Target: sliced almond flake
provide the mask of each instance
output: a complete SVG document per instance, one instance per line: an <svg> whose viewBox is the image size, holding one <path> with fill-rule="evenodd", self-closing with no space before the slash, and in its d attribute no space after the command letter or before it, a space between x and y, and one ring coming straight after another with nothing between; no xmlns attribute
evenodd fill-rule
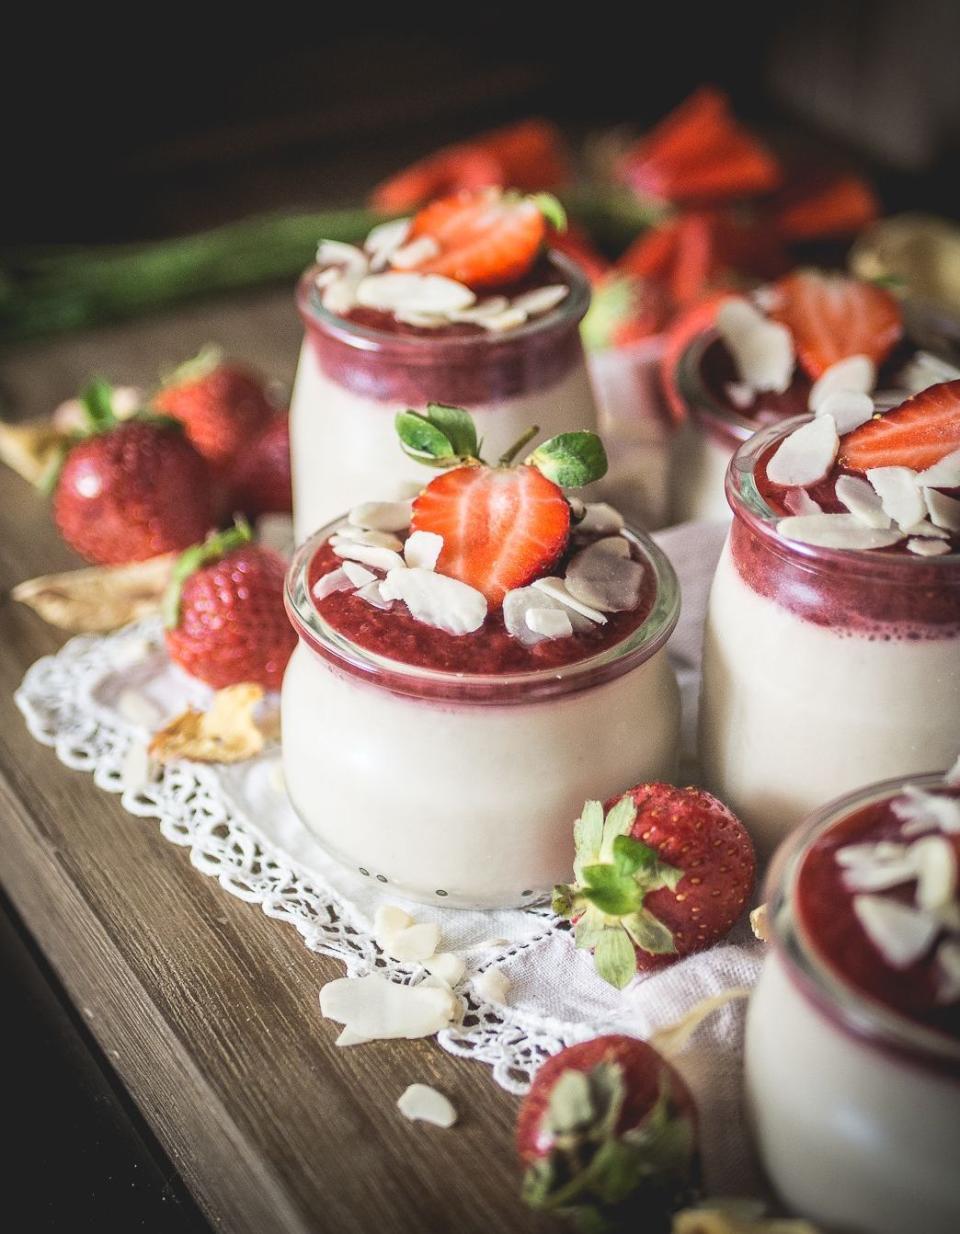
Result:
<svg viewBox="0 0 960 1234"><path fill-rule="evenodd" d="M504 296L499 295L486 298L467 308L462 310L451 311L448 315L449 321L471 323L482 323L485 318L498 316L510 307L510 301Z"/></svg>
<svg viewBox="0 0 960 1234"><path fill-rule="evenodd" d="M918 474L917 479L919 484L923 487L938 489L943 488L955 488L960 487L960 448L944 457L930 467Z"/></svg>
<svg viewBox="0 0 960 1234"><path fill-rule="evenodd" d="M890 898L876 895L856 895L852 902L855 915L869 938L892 967L904 970L920 959L929 948L939 930L939 923L933 915Z"/></svg>
<svg viewBox="0 0 960 1234"><path fill-rule="evenodd" d="M822 507L802 488L788 490L784 497L784 505L791 514L800 515L822 513Z"/></svg>
<svg viewBox="0 0 960 1234"><path fill-rule="evenodd" d="M891 516L883 509L880 498L874 488L862 477L843 474L837 479L835 490L838 500L863 523L871 527L885 529L891 527Z"/></svg>
<svg viewBox="0 0 960 1234"><path fill-rule="evenodd" d="M438 977L452 987L456 986L462 979L465 973L466 965L462 957L450 952L439 952L425 959L422 964L432 976Z"/></svg>
<svg viewBox="0 0 960 1234"><path fill-rule="evenodd" d="M397 1106L403 1116L411 1121L421 1121L445 1129L452 1127L457 1121L457 1112L449 1099L432 1087L417 1083L409 1086L397 1101Z"/></svg>
<svg viewBox="0 0 960 1234"><path fill-rule="evenodd" d="M879 841L846 845L835 852L835 861L843 867L871 866L880 861L894 861L904 857L908 851L908 846L902 843L887 841Z"/></svg>
<svg viewBox="0 0 960 1234"><path fill-rule="evenodd" d="M849 392L867 395L873 390L876 383L876 365L867 355L858 354L843 358L827 368L813 384L809 392L808 406L811 411L817 412L827 397L839 392ZM850 430L838 427L840 432L845 432Z"/></svg>
<svg viewBox="0 0 960 1234"><path fill-rule="evenodd" d="M402 599L415 619L458 636L470 633L480 628L486 618L487 602L482 593L457 579L420 567L406 568L401 561L399 568L391 569L380 585L381 595L386 599Z"/></svg>
<svg viewBox="0 0 960 1234"><path fill-rule="evenodd" d="M350 312L357 304L357 290L363 277L362 271L343 272L322 290L321 301L324 308L332 314L342 316Z"/></svg>
<svg viewBox="0 0 960 1234"><path fill-rule="evenodd" d="M585 516L587 505L580 499L573 496L568 496L567 499L571 512L571 519L576 524L580 523Z"/></svg>
<svg viewBox="0 0 960 1234"><path fill-rule="evenodd" d="M502 1006L507 1000L507 995L511 985L509 978L498 968L491 966L482 971L473 981L473 988L482 1001Z"/></svg>
<svg viewBox="0 0 960 1234"><path fill-rule="evenodd" d="M438 242L430 235L421 235L395 249L392 254L390 261L392 268L399 270L412 270L417 266L429 261L438 256L441 250Z"/></svg>
<svg viewBox="0 0 960 1234"><path fill-rule="evenodd" d="M125 792L140 793L157 779L158 767L150 757L147 744L143 741L133 740L129 746L122 760L120 771L120 782Z"/></svg>
<svg viewBox="0 0 960 1234"><path fill-rule="evenodd" d="M564 283L537 288L514 297L511 302L511 309L522 311L527 317L532 317L542 315L550 311L568 297L569 289Z"/></svg>
<svg viewBox="0 0 960 1234"><path fill-rule="evenodd" d="M769 320L745 299L731 299L720 306L717 315L717 327L734 360L741 381L754 390L784 392L789 386L794 367L795 357L792 337L785 327Z"/></svg>
<svg viewBox="0 0 960 1234"><path fill-rule="evenodd" d="M411 1039L432 1036L450 1023L456 1011L456 1001L447 990L418 985L412 986L391 982L377 973L358 978L339 978L324 985L320 992L320 1008L324 1016L344 1024L353 1033L370 1040L407 1038Z"/></svg>
<svg viewBox="0 0 960 1234"><path fill-rule="evenodd" d="M407 565L412 568L417 567L429 570L434 570L443 547L444 541L443 536L436 533L417 530L413 532L406 541L403 554Z"/></svg>
<svg viewBox="0 0 960 1234"><path fill-rule="evenodd" d="M904 535L897 528L883 529L869 527L852 514L821 514L787 517L778 522L778 531L784 538L813 546L854 550L867 550L888 547L901 541Z"/></svg>
<svg viewBox="0 0 960 1234"><path fill-rule="evenodd" d="M347 560L342 567L343 572L353 586L357 588L362 587L373 582L378 582L377 576L365 567L356 562Z"/></svg>
<svg viewBox="0 0 960 1234"><path fill-rule="evenodd" d="M908 852L899 858L867 864L850 865L846 868L843 875L844 884L848 890L858 892L873 892L887 890L916 879L918 871L914 857Z"/></svg>
<svg viewBox="0 0 960 1234"><path fill-rule="evenodd" d="M398 905L382 904L377 907L374 917L374 937L379 946L389 953L389 943L395 935L415 924L414 918Z"/></svg>
<svg viewBox="0 0 960 1234"><path fill-rule="evenodd" d="M949 544L941 540L924 538L912 538L907 541L907 549L916 555L927 557L935 557L950 553L951 549Z"/></svg>
<svg viewBox="0 0 960 1234"><path fill-rule="evenodd" d="M631 554L630 545L624 536L605 536L593 542L590 547L598 552L604 552L623 559L630 558Z"/></svg>
<svg viewBox="0 0 960 1234"><path fill-rule="evenodd" d="M498 314L485 316L477 322L491 333L501 333L519 327L527 321L527 314L522 310L511 306L511 307Z"/></svg>
<svg viewBox="0 0 960 1234"><path fill-rule="evenodd" d="M356 596L375 607L385 611L392 608L394 602L384 599L382 593L379 579L362 587L355 592Z"/></svg>
<svg viewBox="0 0 960 1234"><path fill-rule="evenodd" d="M181 758L201 762L232 763L249 759L262 751L265 743L265 731L254 719L254 714L264 695L263 687L250 683L242 683L216 691L206 713L190 709L175 718L152 737L149 747L151 757L164 764Z"/></svg>
<svg viewBox="0 0 960 1234"><path fill-rule="evenodd" d="M775 484L786 487L805 487L815 484L824 478L835 461L839 446L839 439L834 421L829 415L820 415L809 421L783 439L767 465L767 476Z"/></svg>
<svg viewBox="0 0 960 1234"><path fill-rule="evenodd" d="M960 369L936 356L928 352L918 351L897 375L896 380L898 386L902 386L908 394L917 394L933 385L960 379Z"/></svg>
<svg viewBox="0 0 960 1234"><path fill-rule="evenodd" d="M922 492L931 522L938 527L949 531L960 532L960 499L954 498L931 488L923 488Z"/></svg>
<svg viewBox="0 0 960 1234"><path fill-rule="evenodd" d="M618 556L595 543L575 555L568 564L564 581L568 591L576 599L602 612L628 611L637 607L646 572L642 564L627 557Z"/></svg>
<svg viewBox="0 0 960 1234"><path fill-rule="evenodd" d="M724 393L730 402L737 410L744 411L750 407L754 401L755 395L750 386L743 383L729 382L724 385Z"/></svg>
<svg viewBox="0 0 960 1234"><path fill-rule="evenodd" d="M938 972L937 1002L943 1005L948 1005L960 999L960 939L948 938L941 942L936 953Z"/></svg>
<svg viewBox="0 0 960 1234"><path fill-rule="evenodd" d="M333 537L330 542L335 554L342 558L360 562L377 570L388 572L405 569L403 561L397 552L387 548L350 541L346 541L338 537Z"/></svg>
<svg viewBox="0 0 960 1234"><path fill-rule="evenodd" d="M440 275L397 272L388 272L383 274L369 275L362 279L357 288L357 302L366 307L387 311L400 311L444 315L449 312L466 308L475 302L474 293L464 285Z"/></svg>
<svg viewBox="0 0 960 1234"><path fill-rule="evenodd" d="M902 529L905 535L940 540L950 540L950 533L945 529L937 526L928 520L924 520L914 525Z"/></svg>
<svg viewBox="0 0 960 1234"><path fill-rule="evenodd" d="M597 624L606 624L607 619L604 613L579 600L571 594L563 580L555 577L534 580L531 586L539 590Z"/></svg>
<svg viewBox="0 0 960 1234"><path fill-rule="evenodd" d="M338 1036L334 1043L336 1047L344 1048L368 1043L370 1038L362 1036L346 1026Z"/></svg>
<svg viewBox="0 0 960 1234"><path fill-rule="evenodd" d="M955 900L957 889L957 860L953 844L942 835L931 834L915 841L910 847L909 852L918 879L915 897L917 906L926 911L938 914Z"/></svg>
<svg viewBox="0 0 960 1234"><path fill-rule="evenodd" d="M314 280L314 285L317 290L323 291L337 281L342 277L342 269L336 266L329 266L316 274Z"/></svg>
<svg viewBox="0 0 960 1234"><path fill-rule="evenodd" d="M334 240L321 240L318 245L316 253L316 261L318 265L324 266L337 265L353 269L366 269L368 264L367 255L359 248L354 245Z"/></svg>
<svg viewBox="0 0 960 1234"><path fill-rule="evenodd" d="M409 527L412 515L412 503L408 501L391 501L387 502L366 502L352 508L347 519L351 526L366 531L393 533L404 531Z"/></svg>
<svg viewBox="0 0 960 1234"><path fill-rule="evenodd" d="M317 579L311 590L312 597L318 602L337 592L352 590L355 586L341 566Z"/></svg>
<svg viewBox="0 0 960 1234"><path fill-rule="evenodd" d="M422 329L437 329L446 327L449 323L449 317L433 313L426 313L413 310L398 309L394 311L394 316L397 321Z"/></svg>
<svg viewBox="0 0 960 1234"><path fill-rule="evenodd" d="M608 535L622 531L625 524L622 514L608 503L600 502L598 503L585 503L582 517L576 526L576 532L593 535Z"/></svg>
<svg viewBox="0 0 960 1234"><path fill-rule="evenodd" d="M350 524L342 524L331 537L331 543L344 542L363 544L388 549L398 553L402 550L403 542L398 536L390 532L372 529L359 528Z"/></svg>
<svg viewBox="0 0 960 1234"><path fill-rule="evenodd" d="M884 511L902 528L908 528L923 520L926 512L925 505L917 480L917 473L907 467L891 466L866 470L866 478L879 496Z"/></svg>
<svg viewBox="0 0 960 1234"><path fill-rule="evenodd" d="M752 933L757 940L763 942L770 942L771 935L768 905L764 902L752 910L749 915L749 922Z"/></svg>
<svg viewBox="0 0 960 1234"><path fill-rule="evenodd" d="M510 635L526 645L531 646L543 640L545 636L533 630L528 623L527 614L532 609L551 608L567 616L574 632L582 632L593 628L594 622L561 602L532 586L507 591L502 604L502 612L505 626Z"/></svg>
<svg viewBox="0 0 960 1234"><path fill-rule="evenodd" d="M930 792L912 785L905 785L899 796L891 802L891 808L896 817L905 824L901 831L905 835L913 835L932 830L940 830L949 834L960 833L960 798Z"/></svg>
<svg viewBox="0 0 960 1234"><path fill-rule="evenodd" d="M369 254L371 271L376 272L383 269L388 263L392 254L404 244L409 233L412 221L410 218L399 218L380 224L371 229L364 242L364 249Z"/></svg>
<svg viewBox="0 0 960 1234"><path fill-rule="evenodd" d="M401 961L422 962L436 953L440 937L440 927L434 922L425 922L411 925L390 935L387 940L390 955L395 959Z"/></svg>
<svg viewBox="0 0 960 1234"><path fill-rule="evenodd" d="M30 607L48 623L74 633L100 633L110 631L159 611L177 554L165 554L145 561L119 566L93 567L35 578L16 585L11 594L13 599Z"/></svg>
<svg viewBox="0 0 960 1234"><path fill-rule="evenodd" d="M873 399L867 394L854 391L838 390L824 396L815 412L817 417L828 415L834 420L838 434L845 435L871 420L875 413L875 405Z"/></svg>
<svg viewBox="0 0 960 1234"><path fill-rule="evenodd" d="M573 633L573 629L568 612L554 608L542 607L535 607L526 610L526 622L530 630L546 639L552 639L570 637Z"/></svg>

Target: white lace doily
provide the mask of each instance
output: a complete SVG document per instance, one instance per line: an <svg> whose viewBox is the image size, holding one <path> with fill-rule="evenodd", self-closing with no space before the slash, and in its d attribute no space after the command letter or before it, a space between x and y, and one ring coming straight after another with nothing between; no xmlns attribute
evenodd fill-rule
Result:
<svg viewBox="0 0 960 1234"><path fill-rule="evenodd" d="M378 904L404 902L372 878L365 879L330 860L295 816L284 793L277 749L245 764L218 766L183 763L166 768L152 783L132 782L134 755L158 726L189 704L203 703L207 691L168 662L157 621L148 621L106 637L75 637L57 655L40 660L29 670L15 698L33 735L71 768L91 772L100 788L121 795L123 807L135 816L158 819L163 836L189 850L192 864L234 895L295 926L309 948L341 959L352 976L376 969L397 981L416 982L425 975L419 965L399 963L382 954L373 938L373 916ZM440 1033L438 1041L447 1052L488 1063L498 1084L516 1094L525 1090L536 1067L564 1045L611 1031L644 1037L681 1017L704 997L755 982L761 959L745 927L726 943L637 981L620 994L596 978L589 955L574 950L566 926L544 908L478 912L418 905L409 910L420 920L436 920L442 928L442 948L464 955L468 967L459 992L465 1008L463 1022ZM741 1191L754 1181L741 1110L742 1003L732 1003L710 1017L677 1060L699 1103L708 1186ZM658 537L679 571L684 588L685 621L675 637L677 668L689 702L696 687L699 635L706 585L719 543L702 528L680 528ZM494 1005L478 994L477 977L494 965L510 980L506 1003Z"/></svg>

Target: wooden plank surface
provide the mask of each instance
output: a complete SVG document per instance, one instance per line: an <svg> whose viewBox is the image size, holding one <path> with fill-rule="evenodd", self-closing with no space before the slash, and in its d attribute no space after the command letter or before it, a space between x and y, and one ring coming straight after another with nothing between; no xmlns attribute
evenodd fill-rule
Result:
<svg viewBox="0 0 960 1234"><path fill-rule="evenodd" d="M4 471L0 485L0 876L9 894L124 1082L216 1229L254 1234L373 1231L530 1231L554 1228L522 1209L511 1142L516 1102L494 1084L484 1065L454 1060L431 1042L378 1043L341 1052L332 1045L339 1029L321 1018L316 996L321 983L342 973L341 964L306 951L293 929L232 897L190 866L187 852L163 840L154 821L133 819L86 774L69 770L29 736L11 697L29 663L59 647L65 638L9 598L10 587L24 578L77 563L52 528L46 505L24 482ZM45 414L96 371L116 381L151 384L159 367L215 340L287 384L292 378L300 330L287 289L191 307L176 314L20 348L0 357L0 390L9 419ZM461 1114L461 1125L449 1132L404 1123L392 1106L404 1086L413 1081L431 1082L451 1096Z"/></svg>

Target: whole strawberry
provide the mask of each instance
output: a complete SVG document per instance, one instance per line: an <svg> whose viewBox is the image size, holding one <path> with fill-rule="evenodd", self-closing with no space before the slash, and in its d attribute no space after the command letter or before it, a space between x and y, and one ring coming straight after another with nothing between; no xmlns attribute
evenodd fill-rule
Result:
<svg viewBox="0 0 960 1234"><path fill-rule="evenodd" d="M755 876L755 858L752 841L741 823L721 802L703 790L648 782L603 805L588 801L574 827L576 850L573 885L554 888L553 910L575 921L575 946L593 950L598 974L615 987L624 988L637 971L663 967L692 952L711 946L728 933L743 911L751 895Z"/></svg>
<svg viewBox="0 0 960 1234"><path fill-rule="evenodd" d="M582 1230L630 1229L655 1231L665 1228L670 1213L689 1196L698 1178L697 1115L694 1101L680 1076L649 1044L628 1036L610 1034L569 1047L550 1058L537 1073L520 1109L516 1131L517 1152L527 1168L523 1188L524 1201L533 1208L572 1217Z"/></svg>
<svg viewBox="0 0 960 1234"><path fill-rule="evenodd" d="M234 528L210 536L184 553L176 565L165 601L166 641L170 657L189 673L217 689L244 682L256 683L269 690L277 690L297 639L284 610L283 591L286 566L282 557L272 550L253 543L249 525L240 520Z"/></svg>
<svg viewBox="0 0 960 1234"><path fill-rule="evenodd" d="M54 480L53 506L55 521L65 541L91 563L109 565L138 561L186 547L204 535L213 522L208 467L177 426L145 416L119 422L113 414L110 387L104 382L94 382L83 395L87 423L76 443L70 447Z"/></svg>
<svg viewBox="0 0 960 1234"><path fill-rule="evenodd" d="M206 348L197 357L181 366L167 379L151 401L157 410L180 421L193 445L215 468L230 463L269 422L275 412L259 376L243 365L223 360L217 348Z"/></svg>
<svg viewBox="0 0 960 1234"><path fill-rule="evenodd" d="M288 415L274 415L269 423L248 446L241 450L233 468L230 482L232 509L241 511L253 520L263 514L292 512L291 466Z"/></svg>

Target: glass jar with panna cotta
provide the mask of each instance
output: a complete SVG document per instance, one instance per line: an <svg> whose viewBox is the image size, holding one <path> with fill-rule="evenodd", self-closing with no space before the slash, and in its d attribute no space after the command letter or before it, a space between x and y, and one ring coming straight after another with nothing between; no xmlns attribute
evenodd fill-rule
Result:
<svg viewBox="0 0 960 1234"><path fill-rule="evenodd" d="M772 1184L789 1209L833 1229L859 1234L953 1234L960 1226L956 1136L960 1121L960 935L957 930L956 830L960 828L960 786L945 784L942 774L911 779L908 797L902 781L890 781L859 791L817 812L785 842L772 867L767 890L768 952L748 1009L745 1049L747 1099L759 1154ZM928 815L930 797L939 802Z"/></svg>
<svg viewBox="0 0 960 1234"><path fill-rule="evenodd" d="M631 556L643 566L642 601L635 611L610 613L603 626L528 646L509 635L500 610L490 610L479 629L459 636L417 621L400 605L383 610L346 591L315 600L316 581L339 564L329 542L341 522L322 529L299 548L289 572L285 603L299 639L283 681L284 779L295 810L321 843L344 864L416 901L488 909L533 903L570 874L573 858L572 824L587 798L606 798L641 780L669 779L676 769L680 699L665 647L680 610L678 581L667 559L647 537L624 529Z"/></svg>

